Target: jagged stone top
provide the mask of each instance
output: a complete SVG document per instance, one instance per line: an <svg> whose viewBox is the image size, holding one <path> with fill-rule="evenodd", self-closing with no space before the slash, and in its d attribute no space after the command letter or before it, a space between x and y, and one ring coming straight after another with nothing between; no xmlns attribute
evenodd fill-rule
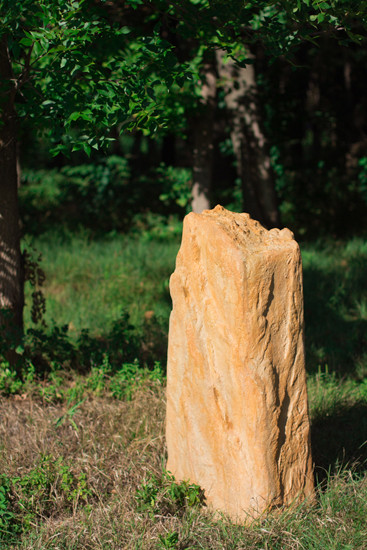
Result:
<svg viewBox="0 0 367 550"><path fill-rule="evenodd" d="M293 233L287 227L281 230L276 228L269 230L265 229L258 221L252 219L248 213L235 213L230 211L218 204L216 207L210 210L205 210L200 214L191 213L187 216L188 220L192 217L204 217L209 218L217 224L235 241L239 241L247 246L266 247L277 248L290 243L293 247L296 243Z"/></svg>

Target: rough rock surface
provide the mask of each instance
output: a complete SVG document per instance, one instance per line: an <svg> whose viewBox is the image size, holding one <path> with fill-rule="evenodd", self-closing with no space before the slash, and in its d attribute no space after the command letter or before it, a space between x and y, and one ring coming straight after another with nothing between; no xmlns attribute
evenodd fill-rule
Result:
<svg viewBox="0 0 367 550"><path fill-rule="evenodd" d="M299 247L288 229L267 231L247 214L234 214L218 206L201 214L190 213L185 219L181 246L170 283L173 306L169 329L166 432L168 453L167 469L179 480L189 480L200 485L205 491L208 504L239 522L245 522L269 510L313 496L314 489L304 357L302 271Z"/></svg>

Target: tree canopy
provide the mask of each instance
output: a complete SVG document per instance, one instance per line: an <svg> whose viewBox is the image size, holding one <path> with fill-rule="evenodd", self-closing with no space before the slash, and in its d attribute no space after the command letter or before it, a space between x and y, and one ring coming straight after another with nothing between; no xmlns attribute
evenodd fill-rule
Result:
<svg viewBox="0 0 367 550"><path fill-rule="evenodd" d="M245 47L261 41L270 57L275 58L285 54L292 58L292 49L303 40L316 42L321 33L335 33L343 40L360 42L367 15L366 2L344 1L260 1L186 0L178 2L129 0L122 2L107 0L26 0L22 1L2 0L0 34L7 45L13 74L2 82L3 96L16 101L18 119L30 118L38 128L47 128L54 140L54 153L82 148L86 153L109 142L109 128L118 125L121 131L137 127L153 132L167 125L174 109L167 113L168 96L194 92L201 77L203 60L208 50L225 49L226 55L242 66L252 62Z"/></svg>

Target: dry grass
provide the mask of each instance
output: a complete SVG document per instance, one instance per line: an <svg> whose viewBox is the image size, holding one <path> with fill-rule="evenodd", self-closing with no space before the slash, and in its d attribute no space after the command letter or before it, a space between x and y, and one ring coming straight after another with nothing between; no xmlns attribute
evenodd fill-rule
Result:
<svg viewBox="0 0 367 550"><path fill-rule="evenodd" d="M50 456L55 462L59 458L66 462L75 476L85 473L87 485L92 493L87 500L88 506L83 502L74 502L71 510L64 507L62 499L58 502L54 499L51 515L39 518L42 528L37 530L37 539L30 544L29 537L19 548L42 548L52 540L52 548L58 548L58 539L70 541L61 544L60 548L73 548L76 543L84 548L106 548L109 530L119 542L111 548L129 548L129 531L136 530L135 522L141 523L134 513L136 490L149 471L161 473L165 453L163 433L164 413L164 390L156 387L139 388L130 402L122 402L105 396L101 398L90 396L76 411L71 422L67 419L59 426L57 422L67 410L67 404L45 404L34 398L3 398L0 403L0 437L2 449L0 467L10 478L21 476L32 470L42 456Z"/></svg>
<svg viewBox="0 0 367 550"><path fill-rule="evenodd" d="M54 478L47 498L37 506L28 529L19 534L18 540L9 541L7 547L31 550L52 549L140 549L144 550L174 548L179 550L200 549L214 550L289 549L365 549L367 537L367 479L365 475L355 476L348 470L341 470L329 480L326 489L320 490L317 503L311 507L304 506L257 522L251 527L235 526L225 519L214 518L206 508L187 508L177 513L161 510L140 511L136 499L137 491L153 473L160 478L165 461L164 425L165 393L163 386L157 381L148 381L135 392L131 401L119 401L106 394L98 397L90 393L76 409L73 415L66 415L71 406L65 401L57 404L43 402L39 397L28 395L3 398L0 403L0 436L1 446L0 469L10 478L21 478L32 472L43 457L49 456L53 465L60 460L77 479L83 473L88 491L69 500L60 489L60 479ZM18 484L13 490L13 499L22 499L22 490Z"/></svg>

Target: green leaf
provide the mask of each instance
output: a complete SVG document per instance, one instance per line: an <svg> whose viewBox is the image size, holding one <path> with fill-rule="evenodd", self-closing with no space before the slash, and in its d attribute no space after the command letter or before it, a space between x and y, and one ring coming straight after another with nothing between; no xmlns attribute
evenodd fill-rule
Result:
<svg viewBox="0 0 367 550"><path fill-rule="evenodd" d="M19 43L24 46L28 47L32 45L34 41L30 38L22 38Z"/></svg>
<svg viewBox="0 0 367 550"><path fill-rule="evenodd" d="M88 143L84 143L83 142L82 147L84 151L88 156L89 157L91 153L91 147Z"/></svg>
<svg viewBox="0 0 367 550"><path fill-rule="evenodd" d="M71 75L72 76L73 76L75 72L79 70L81 68L79 64L76 64L73 68L70 73Z"/></svg>
<svg viewBox="0 0 367 550"><path fill-rule="evenodd" d="M86 121L92 121L93 119L93 114L91 110L89 109L85 110L80 113L80 118Z"/></svg>
<svg viewBox="0 0 367 550"><path fill-rule="evenodd" d="M80 112L74 112L69 116L68 121L73 121L78 120L81 116Z"/></svg>

